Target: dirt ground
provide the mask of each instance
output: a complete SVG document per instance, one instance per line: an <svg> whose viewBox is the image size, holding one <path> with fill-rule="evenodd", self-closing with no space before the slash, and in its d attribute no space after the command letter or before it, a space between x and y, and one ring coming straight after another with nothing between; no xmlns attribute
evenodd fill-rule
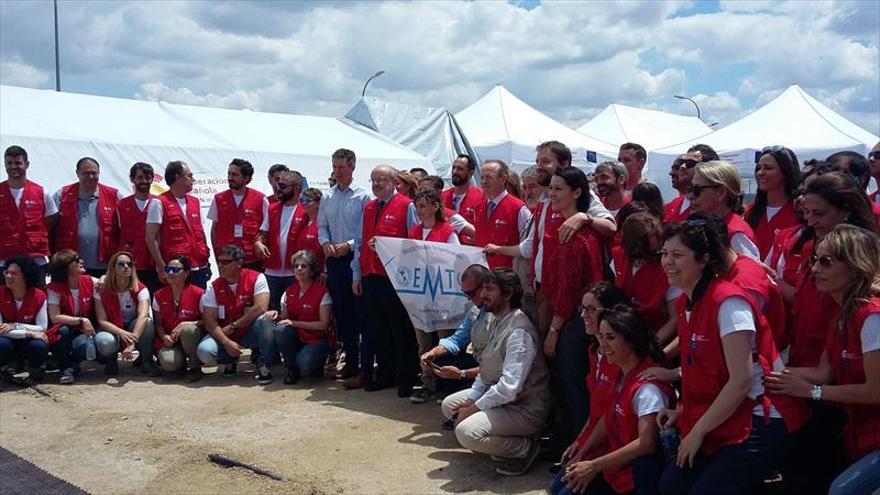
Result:
<svg viewBox="0 0 880 495"><path fill-rule="evenodd" d="M57 373L48 373L40 389L52 397L4 384L0 397L0 444L49 472L95 494L254 493L379 493L544 493L551 479L547 463L537 463L526 476L511 478L495 475L490 459L459 448L452 433L440 429L442 418L436 403L416 405L397 397L394 389L377 392L345 391L337 380L307 379L294 386L285 386L277 375L276 382L266 387L258 386L249 367L240 365L237 378L210 375L195 384L184 384L179 376L148 379L124 363L117 378L105 379L102 370L91 364L72 387L57 385ZM275 481L240 468L222 468L206 460L209 454L220 454L282 475L285 481Z"/></svg>

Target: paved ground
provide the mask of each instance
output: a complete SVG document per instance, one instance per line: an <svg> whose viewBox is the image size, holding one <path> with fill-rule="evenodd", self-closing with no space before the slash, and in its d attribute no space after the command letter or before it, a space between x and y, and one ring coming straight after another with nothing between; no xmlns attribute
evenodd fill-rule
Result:
<svg viewBox="0 0 880 495"><path fill-rule="evenodd" d="M261 388L243 369L235 379L212 376L188 386L178 378L147 379L124 363L118 379L105 380L100 370L88 370L73 387L56 385L57 374L49 374L40 389L52 396L47 398L30 389L18 390L4 384L0 399L0 444L49 472L93 493L306 493L544 493L551 477L546 463L536 465L528 475L511 479L494 474L491 460L460 449L451 433L441 430L439 406L432 404L415 405L397 397L394 389L371 393L343 390L340 382L308 379L291 388L280 381ZM267 469L284 477L286 481L273 481L240 468L224 469L206 461L213 452Z"/></svg>

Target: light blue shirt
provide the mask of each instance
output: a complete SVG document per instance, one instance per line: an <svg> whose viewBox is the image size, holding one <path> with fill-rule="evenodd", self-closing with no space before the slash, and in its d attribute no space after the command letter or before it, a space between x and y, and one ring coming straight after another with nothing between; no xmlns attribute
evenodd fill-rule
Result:
<svg viewBox="0 0 880 495"><path fill-rule="evenodd" d="M320 203L318 218L318 240L321 245L327 242L336 243L345 242L349 244L350 251L354 252L356 247L356 239L362 235L362 227L363 211L366 204L371 198L371 193L352 183L347 189L340 189L338 185L330 189Z"/></svg>
<svg viewBox="0 0 880 495"><path fill-rule="evenodd" d="M470 302L462 322L451 336L439 340L439 345L443 347L452 355L457 355L467 348L471 340L471 331L474 321L485 317L487 313L484 309L480 309L475 318L472 313L473 304Z"/></svg>
<svg viewBox="0 0 880 495"><path fill-rule="evenodd" d="M361 270L359 260L363 242L362 229L357 232L355 239L354 257L351 263L351 267L353 276L353 281L361 281ZM406 225L407 233L414 226L418 224L419 222L414 204L412 202L408 205ZM383 200L386 204L392 200L398 193L394 191L387 198ZM361 222L358 223L362 226L363 216L361 212ZM366 249L370 249L368 246ZM319 220L320 222L320 213Z"/></svg>

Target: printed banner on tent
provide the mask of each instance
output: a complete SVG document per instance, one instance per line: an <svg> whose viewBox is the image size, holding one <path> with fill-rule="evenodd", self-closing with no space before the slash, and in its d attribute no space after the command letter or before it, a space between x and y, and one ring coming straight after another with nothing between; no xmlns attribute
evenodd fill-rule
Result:
<svg viewBox="0 0 880 495"><path fill-rule="evenodd" d="M376 237L375 247L392 283L409 314L414 327L425 330L452 329L459 325L465 311L467 299L460 286L462 272L472 264L488 265L482 248L406 239L383 237Z"/></svg>

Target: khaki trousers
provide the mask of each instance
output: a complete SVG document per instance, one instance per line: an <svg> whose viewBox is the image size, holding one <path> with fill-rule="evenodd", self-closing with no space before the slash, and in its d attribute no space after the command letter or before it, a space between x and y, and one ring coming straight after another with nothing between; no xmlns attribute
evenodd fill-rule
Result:
<svg viewBox="0 0 880 495"><path fill-rule="evenodd" d="M506 458L526 458L533 441L532 437L539 432L541 425L529 420L518 411L515 406L506 405L473 414L457 425L455 432L456 437L461 446L475 452ZM445 397L440 409L446 418L452 418L452 409L466 403L469 388Z"/></svg>

